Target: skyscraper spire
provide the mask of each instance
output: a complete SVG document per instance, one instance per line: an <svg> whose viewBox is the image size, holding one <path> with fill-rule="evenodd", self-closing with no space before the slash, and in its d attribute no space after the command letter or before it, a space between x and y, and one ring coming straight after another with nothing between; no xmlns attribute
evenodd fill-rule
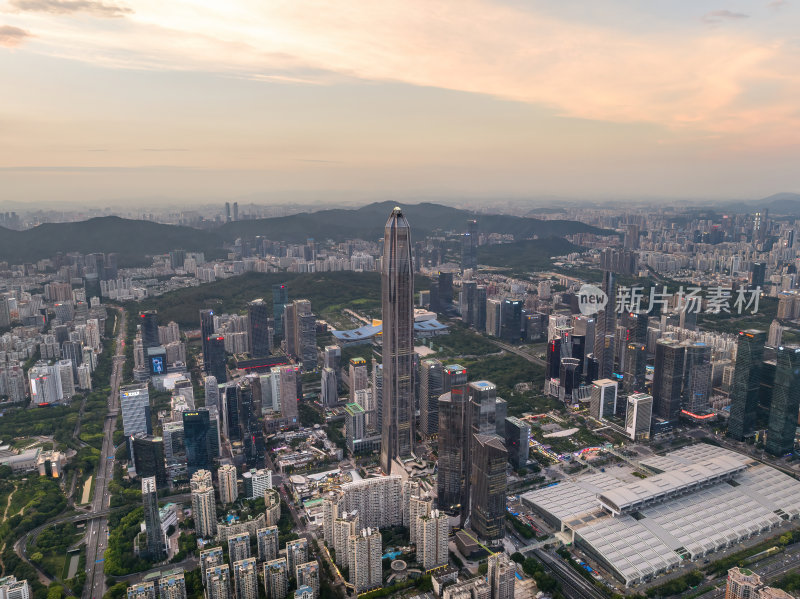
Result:
<svg viewBox="0 0 800 599"><path fill-rule="evenodd" d="M386 223L382 269L383 367L381 467L386 474L391 474L392 463L395 459L409 457L414 449L415 436L414 425L414 390L413 299L414 295L413 284L412 251L409 225L400 208L395 207Z"/></svg>

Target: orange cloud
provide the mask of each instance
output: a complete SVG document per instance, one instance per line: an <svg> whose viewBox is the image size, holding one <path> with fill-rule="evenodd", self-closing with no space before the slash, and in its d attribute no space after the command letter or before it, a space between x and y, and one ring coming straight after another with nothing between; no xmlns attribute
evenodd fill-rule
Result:
<svg viewBox="0 0 800 599"><path fill-rule="evenodd" d="M31 34L23 29L8 25L0 25L0 47L5 47L10 48L18 46L25 41L26 38L31 37Z"/></svg>

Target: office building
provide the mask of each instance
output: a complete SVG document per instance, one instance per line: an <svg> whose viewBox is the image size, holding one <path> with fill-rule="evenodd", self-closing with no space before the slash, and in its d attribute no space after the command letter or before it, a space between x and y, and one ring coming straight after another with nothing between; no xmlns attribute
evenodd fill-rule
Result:
<svg viewBox="0 0 800 599"><path fill-rule="evenodd" d="M330 408L335 406L338 402L338 378L335 371L329 367L324 367L321 372L321 388L320 397L323 408Z"/></svg>
<svg viewBox="0 0 800 599"><path fill-rule="evenodd" d="M707 413L712 389L711 380L711 347L702 342L686 343L683 382L683 409L693 415L702 415Z"/></svg>
<svg viewBox="0 0 800 599"><path fill-rule="evenodd" d="M529 452L530 425L516 417L509 417L505 419L505 440L509 461L514 469L518 469L522 468L527 464Z"/></svg>
<svg viewBox="0 0 800 599"><path fill-rule="evenodd" d="M204 361L204 370L207 374L211 372L211 356L210 341L215 332L214 323L214 315L212 310L201 310L200 315L202 350ZM221 382L225 381L217 381Z"/></svg>
<svg viewBox="0 0 800 599"><path fill-rule="evenodd" d="M232 599L230 569L226 563L208 568L205 572L205 579L206 595L207 599Z"/></svg>
<svg viewBox="0 0 800 599"><path fill-rule="evenodd" d="M474 435L474 444L472 454L471 503L471 525L480 538L486 540L495 540L503 538L507 484L506 469L508 454L502 442L496 435Z"/></svg>
<svg viewBox="0 0 800 599"><path fill-rule="evenodd" d="M238 488L237 481L238 475L236 466L229 464L223 464L218 470L218 476L220 503L226 505L235 502L238 497Z"/></svg>
<svg viewBox="0 0 800 599"><path fill-rule="evenodd" d="M287 562L285 558L281 558L269 561L264 564L264 581L267 599L286 599L289 587L289 573Z"/></svg>
<svg viewBox="0 0 800 599"><path fill-rule="evenodd" d="M647 352L645 344L638 342L631 342L626 344L625 351L625 363L623 379L623 389L626 394L645 391L647 359Z"/></svg>
<svg viewBox="0 0 800 599"><path fill-rule="evenodd" d="M414 288L410 231L408 222L399 208L395 208L386 223L382 264L382 349L383 353L382 434L380 464L385 474L390 475L393 461L410 457L414 449L415 435L414 424L415 398L414 365Z"/></svg>
<svg viewBox="0 0 800 599"><path fill-rule="evenodd" d="M144 478L155 477L156 483L158 487L162 488L166 486L168 482L165 463L164 446L163 438L149 436L142 433L138 433L132 438L133 458L136 475Z"/></svg>
<svg viewBox="0 0 800 599"><path fill-rule="evenodd" d="M156 311L144 311L139 313L139 323L141 331L142 342L144 348L158 347L160 344L158 326L158 316Z"/></svg>
<svg viewBox="0 0 800 599"><path fill-rule="evenodd" d="M443 365L439 360L429 359L421 361L420 368L420 432L427 437L438 433L438 400L443 392Z"/></svg>
<svg viewBox="0 0 800 599"><path fill-rule="evenodd" d="M608 301L604 309L599 311L596 316L596 334L593 349L594 356L598 363L598 377L607 379L612 377L614 364L614 343L616 323L615 301L616 295L616 273L604 267L601 290L606 294Z"/></svg>
<svg viewBox="0 0 800 599"><path fill-rule="evenodd" d="M284 284L273 284L272 288L273 302L273 315L275 326L275 334L283 339L284 333L283 319L284 311L284 307L288 302L288 287Z"/></svg>
<svg viewBox="0 0 800 599"><path fill-rule="evenodd" d="M380 587L382 583L382 537L378 529L364 528L356 535L349 537L348 542L348 558L350 582L353 586L356 595Z"/></svg>
<svg viewBox="0 0 800 599"><path fill-rule="evenodd" d="M522 314L524 303L522 299L511 298L507 298L502 301L501 309L500 330L500 336L503 341L512 344L519 344L522 340Z"/></svg>
<svg viewBox="0 0 800 599"><path fill-rule="evenodd" d="M250 469L248 472L244 472L242 476L244 484L244 494L247 499L255 499L263 496L266 491L272 488L272 472L267 469Z"/></svg>
<svg viewBox="0 0 800 599"><path fill-rule="evenodd" d="M184 444L189 475L200 469L211 470L214 466L214 459L218 456L217 435L212 425L209 409L200 409L195 411L183 412L182 417L184 433Z"/></svg>
<svg viewBox="0 0 800 599"><path fill-rule="evenodd" d="M437 492L438 508L453 515L461 513L468 503L468 454L471 446L469 415L469 404L465 387L461 385L440 396L438 403L439 426Z"/></svg>
<svg viewBox="0 0 800 599"><path fill-rule="evenodd" d="M63 386L61 380L61 371L57 366L48 364L44 362L38 362L28 370L28 375L31 393L31 403L35 405L60 403L64 399ZM124 411L123 413L123 424L124 422Z"/></svg>
<svg viewBox="0 0 800 599"><path fill-rule="evenodd" d="M487 581L491 589L491 599L514 599L515 592L516 570L514 565L505 552L500 552L489 555L488 562Z"/></svg>
<svg viewBox="0 0 800 599"><path fill-rule="evenodd" d="M258 552L258 559L261 561L271 561L277 558L279 549L278 540L279 532L277 526L269 526L257 530L256 537Z"/></svg>
<svg viewBox="0 0 800 599"><path fill-rule="evenodd" d="M450 529L449 515L433 509L429 515L420 515L416 523L417 531L416 539L417 545L417 561L422 564L423 570L427 572L448 565L448 540Z"/></svg>
<svg viewBox="0 0 800 599"><path fill-rule="evenodd" d="M656 344L653 385L652 384L653 416L671 422L677 422L680 414L682 395L683 372L685 357L685 346L672 339L659 339Z"/></svg>
<svg viewBox="0 0 800 599"><path fill-rule="evenodd" d="M251 356L256 357L267 356L271 354L273 341L272 338L272 330L269 325L269 309L267 303L262 299L257 299L248 303L248 334Z"/></svg>
<svg viewBox="0 0 800 599"><path fill-rule="evenodd" d="M299 564L295 568L295 577L298 588L309 587L312 589L312 599L318 599L320 590L320 578L319 565L317 561L311 561Z"/></svg>
<svg viewBox="0 0 800 599"><path fill-rule="evenodd" d="M365 412L362 406L357 403L348 403L345 407L345 438L348 450L352 453L358 453L363 450L363 443L366 437L366 425Z"/></svg>
<svg viewBox="0 0 800 599"><path fill-rule="evenodd" d="M120 401L123 423L123 432L126 437L130 437L138 433L144 433L148 435L152 435L152 426L150 412L149 395L147 385L136 384L121 387L119 392L120 394Z"/></svg>
<svg viewBox="0 0 800 599"><path fill-rule="evenodd" d="M225 336L212 335L208 340L209 355L208 359L209 361L210 374L213 375L219 384L227 382L227 369L225 343Z"/></svg>
<svg viewBox="0 0 800 599"><path fill-rule="evenodd" d="M462 272L468 270L476 270L478 266L477 258L478 240L478 224L476 220L469 220L467 223L467 230L462 236L461 259L461 268Z"/></svg>
<svg viewBox="0 0 800 599"><path fill-rule="evenodd" d="M349 387L349 397L351 403L355 401L355 393L359 390L366 390L368 387L368 369L366 360L362 358L358 357L350 359L349 368L349 377L348 381Z"/></svg>
<svg viewBox="0 0 800 599"><path fill-rule="evenodd" d="M314 370L317 365L316 331L316 319L311 310L311 303L305 299L297 299L285 306L283 315L284 321L286 353L302 362L303 370L307 371Z"/></svg>
<svg viewBox="0 0 800 599"><path fill-rule="evenodd" d="M453 272L438 272L437 285L438 291L437 296L437 300L439 308L442 312L447 312L451 310L453 306L453 299L454 295L453 286Z"/></svg>
<svg viewBox="0 0 800 599"><path fill-rule="evenodd" d="M228 550L229 560L232 565L236 562L250 558L250 535L246 532L244 532L228 537Z"/></svg>
<svg viewBox="0 0 800 599"><path fill-rule="evenodd" d="M205 408L214 408L219 409L220 405L220 396L219 385L215 377L211 375L207 375L204 380Z"/></svg>
<svg viewBox="0 0 800 599"><path fill-rule="evenodd" d="M761 381L761 373L766 335L764 331L752 329L738 332L736 360L731 397L730 414L727 434L736 440L742 441L753 433L758 405L758 398Z"/></svg>
<svg viewBox="0 0 800 599"><path fill-rule="evenodd" d="M167 575L158 579L158 593L159 599L187 599L186 587L184 575L182 572Z"/></svg>
<svg viewBox="0 0 800 599"><path fill-rule="evenodd" d="M592 417L599 420L615 416L617 406L617 397L618 385L616 381L609 379L598 379L592 384L591 393L591 398L589 412Z"/></svg>
<svg viewBox="0 0 800 599"><path fill-rule="evenodd" d="M782 456L793 453L800 408L800 347L780 346L777 350L777 364L769 416L769 423L766 442L766 451L775 456Z"/></svg>
<svg viewBox="0 0 800 599"><path fill-rule="evenodd" d="M151 560L157 562L164 558L165 554L165 546L164 537L161 527L161 521L159 515L158 498L155 477L142 478L142 486L141 488L144 513L146 540L146 551Z"/></svg>
<svg viewBox="0 0 800 599"><path fill-rule="evenodd" d="M769 331L768 337L767 344L772 347L779 347L782 343L782 338L786 327L782 326L778 320L773 320L770 326Z"/></svg>
<svg viewBox="0 0 800 599"><path fill-rule="evenodd" d="M198 470L192 477L191 486L192 514L195 524L195 530L198 537L209 539L215 537L217 528L216 505L214 489L210 481L210 472L202 470ZM209 475L207 479L205 475Z"/></svg>
<svg viewBox="0 0 800 599"><path fill-rule="evenodd" d="M155 582L151 581L146 581L132 585L127 588L127 599L159 599L156 592ZM4 594L2 585L0 588L0 598L4 599L11 596L10 594Z"/></svg>
<svg viewBox="0 0 800 599"><path fill-rule="evenodd" d="M653 411L654 398L650 395L643 393L636 393L629 396L627 401L626 424L626 431L632 440L641 440L650 438L650 430Z"/></svg>
<svg viewBox="0 0 800 599"><path fill-rule="evenodd" d="M302 537L301 538L287 542L286 547L287 564L290 572L295 572L296 568L299 564L306 563L309 559L309 553L308 542L306 538Z"/></svg>

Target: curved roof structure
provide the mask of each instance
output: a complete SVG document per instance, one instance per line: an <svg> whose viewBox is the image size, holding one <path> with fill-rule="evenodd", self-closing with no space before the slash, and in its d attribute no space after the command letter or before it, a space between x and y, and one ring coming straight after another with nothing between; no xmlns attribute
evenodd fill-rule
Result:
<svg viewBox="0 0 800 599"><path fill-rule="evenodd" d="M382 334L382 325L366 325L359 328L351 330L336 330L332 331L333 335L339 340L345 342L353 342L367 340ZM430 333L439 332L447 329L447 326L434 319L419 321L414 323L414 329L415 333Z"/></svg>

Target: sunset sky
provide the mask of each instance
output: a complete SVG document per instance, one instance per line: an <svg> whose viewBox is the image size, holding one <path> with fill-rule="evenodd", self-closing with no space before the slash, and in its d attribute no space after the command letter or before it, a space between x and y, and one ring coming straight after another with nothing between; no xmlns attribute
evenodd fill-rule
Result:
<svg viewBox="0 0 800 599"><path fill-rule="evenodd" d="M673 0L669 1L400 0L0 0L0 200L98 202L158 198L205 201L247 198L272 201L458 197L675 198L757 198L781 191L800 190L800 0L740 1Z"/></svg>

